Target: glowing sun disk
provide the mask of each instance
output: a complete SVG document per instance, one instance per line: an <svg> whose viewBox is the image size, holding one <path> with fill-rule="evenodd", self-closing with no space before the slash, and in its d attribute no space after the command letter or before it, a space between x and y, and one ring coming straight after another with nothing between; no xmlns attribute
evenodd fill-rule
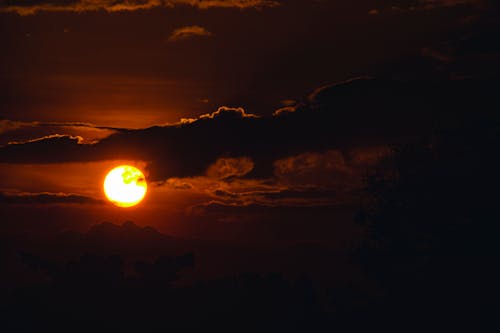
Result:
<svg viewBox="0 0 500 333"><path fill-rule="evenodd" d="M132 166L126 165L122 165L114 168L109 172L105 178L103 186L106 197L115 205L121 207L130 207L135 205L142 201L147 191L147 185L144 174L138 169Z"/></svg>

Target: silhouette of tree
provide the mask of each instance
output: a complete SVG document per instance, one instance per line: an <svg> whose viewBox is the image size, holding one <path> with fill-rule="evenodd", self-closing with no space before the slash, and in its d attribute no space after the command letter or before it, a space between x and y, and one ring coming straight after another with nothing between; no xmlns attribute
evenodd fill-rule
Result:
<svg viewBox="0 0 500 333"><path fill-rule="evenodd" d="M184 268L194 266L194 255L190 253L182 256L171 258L173 257L165 257L165 256L158 258L155 262L151 263L143 261L136 262L134 266L137 273L142 277L140 278L149 283L170 285L173 282L178 279L178 272Z"/></svg>
<svg viewBox="0 0 500 333"><path fill-rule="evenodd" d="M407 315L418 308L420 312L432 317L438 313L441 319L447 316L482 318L497 301L499 293L497 284L500 247L496 237L500 230L500 221L496 201L498 197L500 161L496 153L500 144L499 125L494 121L473 117L459 126L438 131L431 137L395 147L366 178L367 206L360 214L359 221L367 227L370 236L360 251L365 266L391 294L393 305L400 312L405 310Z"/></svg>
<svg viewBox="0 0 500 333"><path fill-rule="evenodd" d="M130 332L168 330L192 332L214 328L221 332L233 332L236 328L242 332L274 332L284 330L291 332L318 330L325 322L325 315L321 310L311 281L303 275L292 282L280 274L265 275L249 273L186 285L173 285L179 271L194 264L194 257L191 253L177 257L161 257L152 262L136 262L135 267L136 273L131 276L124 275L124 262L117 256L85 255L78 259L63 263L51 262L23 252L20 259L33 269L45 271L50 277L49 283L19 290L8 300L6 325L10 330L23 331L115 331Z"/></svg>

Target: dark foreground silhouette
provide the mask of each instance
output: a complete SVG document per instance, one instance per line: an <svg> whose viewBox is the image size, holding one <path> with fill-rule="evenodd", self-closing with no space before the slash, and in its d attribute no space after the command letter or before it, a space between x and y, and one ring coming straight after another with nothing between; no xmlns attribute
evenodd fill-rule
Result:
<svg viewBox="0 0 500 333"><path fill-rule="evenodd" d="M500 164L496 154L500 145L498 123L489 119L471 117L454 128L445 128L410 144L399 145L367 175L365 203L357 221L366 228L368 236L345 255L346 261L360 269L349 280L337 281L324 278L322 283L303 266L303 275L285 274L279 266L273 270L241 273L198 280L181 278L201 264L185 244L172 246L176 241L147 228L138 233L133 224L126 224L121 228L108 224L101 225L100 233L89 234L86 241L78 243L76 235L72 242L99 254L86 254L75 259L50 260L29 252L17 252L17 259L32 272L40 274L40 280L3 293L1 310L3 331L50 332L128 331L139 332L149 331L290 332L318 332L340 330L450 331L458 327L477 332L493 328L499 304L499 260L500 256L498 198ZM305 252L306 261L320 261L330 275L340 274L347 267L334 263L333 256L325 250ZM129 257L145 248L159 255L150 260ZM112 246L112 236L129 230L132 236L120 236L124 246ZM297 252L289 251L285 257L302 265ZM266 261L265 253L257 260ZM164 256L162 251L176 253Z"/></svg>
<svg viewBox="0 0 500 333"><path fill-rule="evenodd" d="M368 204L359 216L359 220L369 231L370 236L359 250L359 257L368 274L376 280L386 292L384 303L399 319L415 325L424 324L427 330L436 330L435 323L441 323L443 330L456 326L470 325L469 330L482 331L498 326L494 323L495 313L500 304L499 274L500 270L500 243L498 237L500 231L498 199L500 160L494 151L498 149L500 142L498 121L478 114L464 119L460 126L442 128L431 136L412 143L397 146L367 177Z"/></svg>

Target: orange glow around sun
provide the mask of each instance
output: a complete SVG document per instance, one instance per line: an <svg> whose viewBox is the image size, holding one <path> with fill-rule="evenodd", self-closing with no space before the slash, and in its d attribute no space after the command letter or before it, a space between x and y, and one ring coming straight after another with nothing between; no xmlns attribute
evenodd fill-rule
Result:
<svg viewBox="0 0 500 333"><path fill-rule="evenodd" d="M103 186L106 197L114 204L119 207L129 207L134 206L143 200L147 191L147 185L144 174L140 170L135 167L127 165L121 165L112 169L105 178Z"/></svg>

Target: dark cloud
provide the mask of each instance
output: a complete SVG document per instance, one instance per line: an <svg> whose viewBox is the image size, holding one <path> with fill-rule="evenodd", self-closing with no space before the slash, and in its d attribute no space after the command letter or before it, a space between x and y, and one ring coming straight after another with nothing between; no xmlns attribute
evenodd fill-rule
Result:
<svg viewBox="0 0 500 333"><path fill-rule="evenodd" d="M320 153L314 153L310 152L297 155L278 160L274 162L274 174L281 184L285 185L291 189L299 189L303 185L311 186L314 190L331 189L335 189L336 192L349 192L360 185L362 172L369 163L366 164L362 167L350 162L347 157L339 150L330 150Z"/></svg>
<svg viewBox="0 0 500 333"><path fill-rule="evenodd" d="M230 234L232 239L254 239L258 241L269 241L277 243L289 240L312 240L321 242L327 239L329 243L341 247L349 243L360 235L361 231L352 221L355 210L353 206L328 203L321 205L266 205L258 204L240 205L228 204L218 201L214 201L192 208L193 219L199 220L199 216L203 216L203 221L212 221L212 223L196 223L197 232L210 233L213 229L220 230L225 234Z"/></svg>
<svg viewBox="0 0 500 333"><path fill-rule="evenodd" d="M12 130L22 127L29 127L27 126L35 127L39 126L40 127L86 127L99 129L106 130L113 130L118 131L124 129L120 128L103 126L97 126L89 123L79 122L39 122L41 121L25 122L8 120L0 120L0 133L6 132Z"/></svg>
<svg viewBox="0 0 500 333"><path fill-rule="evenodd" d="M232 177L240 177L245 175L252 171L254 167L253 161L251 159L243 157L244 158L223 158L219 159L212 165L208 168L207 172L207 176L212 178L221 179L226 179Z"/></svg>
<svg viewBox="0 0 500 333"><path fill-rule="evenodd" d="M306 186L291 188L285 188L281 189L278 185L275 189L270 189L266 191L240 192L230 192L223 190L217 190L213 192L214 202L222 205L243 207L256 205L266 207L312 207L332 205L338 203L337 197L338 191L330 188L323 188L312 186Z"/></svg>
<svg viewBox="0 0 500 333"><path fill-rule="evenodd" d="M0 203L5 204L103 204L103 201L101 200L86 196L74 194L58 193L50 193L46 192L42 193L20 193L16 192L14 193L0 192Z"/></svg>
<svg viewBox="0 0 500 333"><path fill-rule="evenodd" d="M369 15L378 15L381 10L397 12L412 11L429 10L433 10L443 8L466 7L478 8L482 8L489 5L491 1L487 0L419 0L415 1L401 0L394 1L377 1L380 3L381 7L377 9L373 9L369 11Z"/></svg>
<svg viewBox="0 0 500 333"><path fill-rule="evenodd" d="M83 142L90 143L108 136L119 131L122 131L126 129L112 127L98 126L92 124L79 122L43 122L37 121L27 122L4 119L5 120L0 120L0 145L4 145L10 142L22 142L55 134L73 136L78 136L82 138Z"/></svg>
<svg viewBox="0 0 500 333"><path fill-rule="evenodd" d="M14 160L18 163L53 163L69 161L77 161L86 154L85 152L90 148L94 147L94 145L86 145L82 144L82 138L68 135L51 135L23 142L10 143L2 148L6 154L14 158L12 161L4 160L4 162L11 162Z"/></svg>
<svg viewBox="0 0 500 333"><path fill-rule="evenodd" d="M192 38L197 36L201 36L208 37L213 35L212 33L203 27L194 25L196 26L187 26L176 29L171 33L168 39L169 42L175 42Z"/></svg>
<svg viewBox="0 0 500 333"><path fill-rule="evenodd" d="M363 183L363 177L369 168L375 166L382 156L386 156L389 150L387 147L372 147L364 149L354 149L347 153L337 150L329 150L322 152L309 152L280 159L274 162L272 174L264 178L250 178L245 176L250 172L253 164L249 158L220 158L208 168L206 175L187 178L170 178L166 181L157 183L167 190L183 190L188 191L190 195L197 196L206 202L202 206L216 201L222 205L244 207L254 205L273 207L315 207L344 204L356 201ZM200 212L196 204L187 210ZM220 171L230 176L218 177ZM235 171L243 171L238 175Z"/></svg>
<svg viewBox="0 0 500 333"><path fill-rule="evenodd" d="M417 8L429 9L433 9L443 7L451 7L467 5L472 5L477 6L482 5L488 2L489 1L481 0L420 0L416 3L418 3Z"/></svg>
<svg viewBox="0 0 500 333"><path fill-rule="evenodd" d="M378 147L398 142L419 135L430 134L439 123L452 124L471 117L478 117L492 109L478 110L478 106L487 102L494 106L499 103L495 89L495 82L487 80L454 80L422 82L406 82L366 78L361 78L319 88L289 112L282 112L270 117L259 117L246 113L243 109L221 108L216 112L193 119L185 119L177 124L125 131L113 134L95 144L83 144L79 138L68 136L51 136L23 143L6 145L0 149L0 163L45 163L128 159L148 162L151 180L161 181L173 177L185 177L205 175L208 168L220 158L249 158L244 164L224 163L228 173L219 177L231 175L265 177L273 174L275 161L299 154L337 150L347 156L351 150L363 147Z"/></svg>
<svg viewBox="0 0 500 333"><path fill-rule="evenodd" d="M192 6L200 9L217 8L237 8L241 9L248 8L253 8L274 7L279 5L279 1L265 0L234 0L230 1L222 0L206 0L202 1L196 0L101 0L88 1L84 0L52 0L32 1L32 0L20 2L18 1L4 0L0 2L0 12L12 12L21 15L31 15L41 11L54 12L77 12L100 11L112 12L129 11L144 10L156 8L168 8L181 5Z"/></svg>
<svg viewBox="0 0 500 333"><path fill-rule="evenodd" d="M466 16L459 21L460 28L456 31L444 42L431 44L427 47L422 48L421 55L431 60L435 67L439 70L447 73L451 77L498 77L500 70L500 46L496 43L492 43L500 33L500 29L498 12L491 11L485 12L479 14Z"/></svg>

